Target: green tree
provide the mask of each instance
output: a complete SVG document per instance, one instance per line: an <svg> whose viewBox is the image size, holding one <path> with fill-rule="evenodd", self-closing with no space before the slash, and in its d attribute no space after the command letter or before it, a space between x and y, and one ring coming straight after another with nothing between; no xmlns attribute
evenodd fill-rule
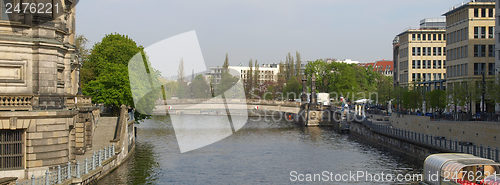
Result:
<svg viewBox="0 0 500 185"><path fill-rule="evenodd" d="M290 52L289 52L287 57L289 64L288 69L289 79L291 79L291 78L296 76L295 65L294 59Z"/></svg>
<svg viewBox="0 0 500 185"><path fill-rule="evenodd" d="M103 103L117 112L122 104L132 106L134 106L129 79L128 70L128 63L135 55L143 53L143 47L139 46L131 39L127 35L113 34L109 34L104 37L101 42L95 44L86 62L85 60L82 67L82 90L85 95L92 96L95 103ZM143 55L143 58L148 58Z"/></svg>
<svg viewBox="0 0 500 185"><path fill-rule="evenodd" d="M255 66L254 77L253 82L254 82L253 84L255 88L259 86L260 85L259 81L260 83L260 76L259 65L257 60L255 60Z"/></svg>
<svg viewBox="0 0 500 185"><path fill-rule="evenodd" d="M487 83L486 92L488 99L489 99L493 102L495 102L500 103L500 74L497 74L495 80L489 81Z"/></svg>
<svg viewBox="0 0 500 185"><path fill-rule="evenodd" d="M290 77L292 78L288 80L284 88L283 93L286 97L288 99L298 99L300 96L302 89L302 87L300 83L296 77Z"/></svg>
<svg viewBox="0 0 500 185"><path fill-rule="evenodd" d="M422 96L419 90L414 89L412 90L408 90L403 92L402 103L403 107L407 109L418 109L422 107Z"/></svg>
<svg viewBox="0 0 500 185"><path fill-rule="evenodd" d="M302 76L301 72L302 66L301 55L297 50L296 52L296 68L295 66L296 71L296 75L298 80L302 80Z"/></svg>
<svg viewBox="0 0 500 185"><path fill-rule="evenodd" d="M94 80L90 81L83 89L83 93L86 95L92 96L92 100L97 103L101 103L112 108L116 113L121 105L134 105L131 93L130 85L128 75L128 71L127 67L119 64L114 63L110 63L100 70L103 73Z"/></svg>
<svg viewBox="0 0 500 185"><path fill-rule="evenodd" d="M395 97L394 95L392 82L392 77L388 77L383 75L379 75L377 81L378 82L377 85L378 100L380 104L384 104L386 103Z"/></svg>
<svg viewBox="0 0 500 185"><path fill-rule="evenodd" d="M247 95L247 97L250 97L252 89L254 88L253 79L254 78L253 73L254 73L253 70L254 66L253 65L253 61L254 60L250 59L249 64L249 71L246 75L246 87L245 91Z"/></svg>
<svg viewBox="0 0 500 185"><path fill-rule="evenodd" d="M227 52L225 58L222 68L223 66L223 69L227 72L229 69L229 59L228 54Z"/></svg>
<svg viewBox="0 0 500 185"><path fill-rule="evenodd" d="M445 91L443 90L441 90L437 89L439 90L434 90L428 93L426 97L429 107L434 109L434 110L439 112L443 112L447 105L448 105L447 100L447 96Z"/></svg>
<svg viewBox="0 0 500 185"><path fill-rule="evenodd" d="M471 99L472 95L469 94L467 89L464 84L460 83L455 83L450 85L452 86L450 87L448 87L448 91L447 91L449 99L449 102L453 104L455 112L459 111L457 109L458 106L465 106L468 101L468 99Z"/></svg>
<svg viewBox="0 0 500 185"><path fill-rule="evenodd" d="M88 61L84 62L81 70L84 75L82 75L82 83L84 87L84 85L100 76L102 72L108 69L107 66L109 64L120 64L127 67L129 60L133 57L138 53L142 52L143 48L142 46L138 46L132 39L125 35L115 34L109 34L104 37L101 42L95 44L88 58Z"/></svg>
<svg viewBox="0 0 500 185"><path fill-rule="evenodd" d="M193 80L190 85L191 85L191 91L193 95L192 99L193 98L204 99L210 98L211 94L210 91L210 87L203 76L203 75L199 74L201 75L197 75Z"/></svg>
<svg viewBox="0 0 500 185"><path fill-rule="evenodd" d="M90 54L90 50L87 48L88 40L85 36L81 35L77 35L75 39L75 44L76 50L79 56L82 60L82 61L86 61L88 57Z"/></svg>

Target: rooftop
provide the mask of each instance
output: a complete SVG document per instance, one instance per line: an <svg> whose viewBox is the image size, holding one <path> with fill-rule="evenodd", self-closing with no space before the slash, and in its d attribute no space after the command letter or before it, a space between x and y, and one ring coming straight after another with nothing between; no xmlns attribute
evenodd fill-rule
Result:
<svg viewBox="0 0 500 185"><path fill-rule="evenodd" d="M471 0L467 2L464 2L460 4L454 6L447 12L442 15L445 16L446 16L455 12L468 6L475 5L495 5L496 1L494 0Z"/></svg>

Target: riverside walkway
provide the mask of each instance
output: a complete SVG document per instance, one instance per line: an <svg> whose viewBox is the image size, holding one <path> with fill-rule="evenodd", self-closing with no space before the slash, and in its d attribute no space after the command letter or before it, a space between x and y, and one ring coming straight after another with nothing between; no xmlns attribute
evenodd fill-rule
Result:
<svg viewBox="0 0 500 185"><path fill-rule="evenodd" d="M92 157L94 151L98 151L106 147L108 147L112 145L111 139L113 141L116 128L116 126L118 119L117 117L101 117L96 127L94 132L94 136L92 140L92 149L84 155L80 155L76 157L76 160L80 161L81 160Z"/></svg>

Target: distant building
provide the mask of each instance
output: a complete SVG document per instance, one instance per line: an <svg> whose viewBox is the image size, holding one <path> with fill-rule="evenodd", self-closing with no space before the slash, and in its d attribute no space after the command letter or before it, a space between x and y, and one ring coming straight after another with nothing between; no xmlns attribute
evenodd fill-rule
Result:
<svg viewBox="0 0 500 185"><path fill-rule="evenodd" d="M393 76L394 64L394 62L392 61L388 61L384 60L382 61L378 61L374 64L373 69L374 71L386 76Z"/></svg>
<svg viewBox="0 0 500 185"><path fill-rule="evenodd" d="M339 63L354 64L358 64L361 62L357 61L354 61L350 59L339 60L331 59L326 59L324 60L328 63L336 62Z"/></svg>
<svg viewBox="0 0 500 185"><path fill-rule="evenodd" d="M446 65L446 40L445 35L446 31L444 25L445 20L441 18L437 18L433 19L425 19L420 22L421 27L416 29L409 29L399 34L395 39L393 44L395 61L398 62L393 66L397 66L396 73L397 77L394 77L395 81L395 85L406 87L420 86L428 84L429 90L432 88L438 88L443 89L444 85L443 81L446 76L445 63Z"/></svg>
<svg viewBox="0 0 500 185"><path fill-rule="evenodd" d="M500 36L500 14L496 14L496 22L495 37L497 38L496 41L496 60L495 58L496 74L499 75L500 75ZM500 12L500 0L497 0L496 3L496 12ZM496 106L496 112L500 112L500 103L497 103Z"/></svg>
<svg viewBox="0 0 500 185"><path fill-rule="evenodd" d="M394 65L393 74L393 83L394 87L399 86L399 76L400 78L399 71L399 49L400 51L399 44L399 38L397 35L393 41L393 61Z"/></svg>
<svg viewBox="0 0 500 185"><path fill-rule="evenodd" d="M451 10L445 13L447 27L446 31L447 41L447 61L446 65L447 71L447 85L451 90L454 86L470 84L466 82L473 82L473 87L468 88L479 88L483 73L487 79L493 78L495 71L495 42L494 38L495 18L495 0L477 0L466 3ZM480 108L487 108L477 101L472 103L471 111L475 113L482 110ZM488 110L492 109L494 105L488 105Z"/></svg>
<svg viewBox="0 0 500 185"><path fill-rule="evenodd" d="M267 82L277 82L280 69L280 65L278 64L263 64L263 65L259 67L259 83L261 84ZM205 74L207 81L216 84L220 83L221 78L222 74L222 67L210 67L208 72L206 73ZM250 74L250 70L252 70L252 75L255 75L256 71L256 68L254 67L251 68L247 66L229 66L229 70L232 70L238 72L241 79L243 79L243 82L246 83L246 79L248 78Z"/></svg>
<svg viewBox="0 0 500 185"><path fill-rule="evenodd" d="M391 61L381 60L383 61L378 61L374 63L362 63L358 64L359 66L364 67L368 69L372 69L374 71L386 76L393 76L395 66L394 68L394 63L395 62Z"/></svg>

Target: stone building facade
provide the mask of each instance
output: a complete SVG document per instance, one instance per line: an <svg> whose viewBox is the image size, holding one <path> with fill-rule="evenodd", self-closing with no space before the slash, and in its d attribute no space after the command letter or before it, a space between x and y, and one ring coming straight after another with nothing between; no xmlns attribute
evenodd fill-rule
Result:
<svg viewBox="0 0 500 185"><path fill-rule="evenodd" d="M21 179L41 174L55 165L67 163L75 159L76 155L83 154L91 147L92 133L99 116L99 109L92 105L90 98L78 95L79 85L79 69L80 65L75 48L75 0L67 0L63 1L50 1L59 3L61 15L52 14L44 17L30 14L18 15L0 14L0 177L16 177ZM13 4L21 1L13 0ZM6 4L2 1L2 7Z"/></svg>
<svg viewBox="0 0 500 185"><path fill-rule="evenodd" d="M469 93L480 94L483 88L482 82L483 76L487 80L494 78L495 68L495 12L495 0L475 0L456 7L445 13L446 19L447 53L447 61L446 65L447 71L447 85L449 91L453 91L454 87L464 86L468 89L478 91ZM486 111L491 112L495 107L491 104L483 105L482 101L473 101L468 109L473 113Z"/></svg>
<svg viewBox="0 0 500 185"><path fill-rule="evenodd" d="M420 28L413 29L409 29L397 35L397 43L393 43L394 48L398 48L398 51L394 50L395 64L393 65L397 67L395 74L396 84L403 87L407 87L420 86L424 84L434 84L429 87L444 88L442 83L439 82L446 78L446 70L445 66L446 62L446 47L445 28L443 27L436 26L436 23L440 23L439 21L433 21L430 27L426 23L427 20L423 20ZM440 22L444 24L444 19Z"/></svg>

